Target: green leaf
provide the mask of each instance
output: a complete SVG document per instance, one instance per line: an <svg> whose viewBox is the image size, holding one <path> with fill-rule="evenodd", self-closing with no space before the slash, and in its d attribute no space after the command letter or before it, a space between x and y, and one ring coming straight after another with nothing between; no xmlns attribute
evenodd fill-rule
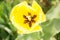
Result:
<svg viewBox="0 0 60 40"><path fill-rule="evenodd" d="M52 40L52 38L55 40L57 39L54 38L54 34L55 35L60 32L60 2L59 4L54 6L46 13L47 21L41 24L43 31L44 34L43 39L46 40Z"/></svg>
<svg viewBox="0 0 60 40"><path fill-rule="evenodd" d="M56 19L60 19L60 3L54 6L46 13L47 19L51 20Z"/></svg>
<svg viewBox="0 0 60 40"><path fill-rule="evenodd" d="M56 33L60 32L60 19L53 19L55 20L44 22L46 23L42 23L41 25L43 29L44 34L43 39L46 40L50 40L50 38L54 36L55 34L56 36Z"/></svg>
<svg viewBox="0 0 60 40"><path fill-rule="evenodd" d="M9 36L8 35L5 39L5 40L9 40Z"/></svg>
<svg viewBox="0 0 60 40"><path fill-rule="evenodd" d="M9 33L11 35L13 35L13 33L9 28L5 26L0 24L0 29L2 29Z"/></svg>
<svg viewBox="0 0 60 40"><path fill-rule="evenodd" d="M18 40L41 40L41 39L40 35L41 37L40 32L33 32L35 33L25 34L20 35L15 39Z"/></svg>

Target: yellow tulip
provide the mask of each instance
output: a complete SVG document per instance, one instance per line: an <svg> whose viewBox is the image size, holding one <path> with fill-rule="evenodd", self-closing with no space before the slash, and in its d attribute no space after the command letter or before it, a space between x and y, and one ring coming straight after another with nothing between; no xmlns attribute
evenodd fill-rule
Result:
<svg viewBox="0 0 60 40"><path fill-rule="evenodd" d="M35 0L33 0L32 5L33 6L27 5L29 4L25 1L24 1L17 5L13 7L13 8L10 14L10 20L15 27L17 28L17 32L20 34L26 34L34 32L37 32L42 30L41 26L38 24L46 21L46 19L45 15L42 10L42 9Z"/></svg>

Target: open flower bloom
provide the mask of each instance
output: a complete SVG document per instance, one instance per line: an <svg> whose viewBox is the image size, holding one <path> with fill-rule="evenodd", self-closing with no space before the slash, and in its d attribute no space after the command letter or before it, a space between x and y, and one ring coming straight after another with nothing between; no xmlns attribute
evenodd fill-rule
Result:
<svg viewBox="0 0 60 40"><path fill-rule="evenodd" d="M12 23L17 29L19 34L25 34L34 32L41 31L42 28L41 27L39 24L40 23L46 21L46 18L41 8L37 3L35 0L33 0L32 5L33 6L28 5L26 1L23 2L15 6L14 7L11 12L10 15L10 19Z"/></svg>

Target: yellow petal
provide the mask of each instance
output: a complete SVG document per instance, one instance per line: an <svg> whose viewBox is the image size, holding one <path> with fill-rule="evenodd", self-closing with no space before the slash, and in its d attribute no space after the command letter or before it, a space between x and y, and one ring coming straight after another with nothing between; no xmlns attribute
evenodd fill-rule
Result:
<svg viewBox="0 0 60 40"><path fill-rule="evenodd" d="M23 2L15 6L12 10L10 14L10 19L14 25L18 28L20 28L22 25L22 28L29 30L30 28L29 29L28 25L24 24L24 20L23 15L29 15L27 13L28 11L26 7L27 4L26 1ZM19 25L19 26L18 27L18 25Z"/></svg>
<svg viewBox="0 0 60 40"><path fill-rule="evenodd" d="M42 10L41 6L34 0L33 0L32 7L37 11L35 12L39 13L40 17L40 22L45 22L46 21L46 17L43 11Z"/></svg>
<svg viewBox="0 0 60 40"><path fill-rule="evenodd" d="M42 27L41 29L40 25L37 25L33 27L33 29L32 27L30 31L23 32L25 31L23 30L19 30L17 31L19 35L20 34L29 34L30 33L42 31Z"/></svg>
<svg viewBox="0 0 60 40"><path fill-rule="evenodd" d="M31 28L31 32L35 32L42 31L42 29L40 25L37 25Z"/></svg>

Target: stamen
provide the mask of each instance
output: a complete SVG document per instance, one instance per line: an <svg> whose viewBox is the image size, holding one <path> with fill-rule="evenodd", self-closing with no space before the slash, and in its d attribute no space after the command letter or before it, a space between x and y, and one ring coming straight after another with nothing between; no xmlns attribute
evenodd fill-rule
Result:
<svg viewBox="0 0 60 40"><path fill-rule="evenodd" d="M29 23L29 27L31 27L32 26L32 22L30 21Z"/></svg>
<svg viewBox="0 0 60 40"><path fill-rule="evenodd" d="M36 16L35 14L32 18L32 19L36 18Z"/></svg>
<svg viewBox="0 0 60 40"><path fill-rule="evenodd" d="M31 13L28 13L28 16L23 15L24 19L25 17L24 23L28 23L29 25L29 27L31 27L33 22L35 23L35 20L34 20L36 17L36 15L31 16Z"/></svg>
<svg viewBox="0 0 60 40"><path fill-rule="evenodd" d="M24 15L22 16L26 19L29 19Z"/></svg>
<svg viewBox="0 0 60 40"><path fill-rule="evenodd" d="M24 23L28 23L30 21L28 20L24 20Z"/></svg>
<svg viewBox="0 0 60 40"><path fill-rule="evenodd" d="M27 14L31 16L31 14L29 13Z"/></svg>
<svg viewBox="0 0 60 40"><path fill-rule="evenodd" d="M31 19L31 21L35 23L35 20Z"/></svg>

